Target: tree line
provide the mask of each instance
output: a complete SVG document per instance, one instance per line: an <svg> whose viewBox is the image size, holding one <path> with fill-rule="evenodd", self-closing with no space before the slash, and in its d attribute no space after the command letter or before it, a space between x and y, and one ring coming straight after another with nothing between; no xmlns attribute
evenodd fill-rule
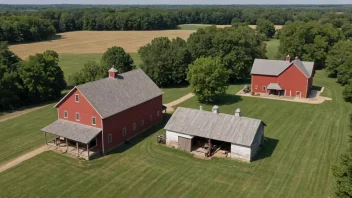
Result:
<svg viewBox="0 0 352 198"><path fill-rule="evenodd" d="M301 21L305 22L314 21L319 22L323 24L330 23L336 28L349 29L345 26L351 23L352 13L345 8L337 7L328 8L324 7L307 7L304 9L295 6L291 8L285 7L230 7L218 6L210 7L206 6L202 7L172 7L168 8L160 7L128 7L106 8L102 7L82 8L80 6L70 9L49 9L39 10L35 12L31 11L25 11L7 10L4 12L0 12L0 41L7 41L13 43L32 41L44 40L56 33L63 32L85 30L105 30L109 31L114 30L154 30L177 29L178 24L220 24L247 23L251 25L255 25L263 21L269 22L276 25L286 25L296 21Z"/></svg>
<svg viewBox="0 0 352 198"><path fill-rule="evenodd" d="M61 97L61 92L66 86L63 73L58 64L59 60L58 54L54 51L50 51L50 50L30 56L27 60L23 61L16 55L8 49L8 45L4 42L0 42L0 111L5 110L12 109L22 105L35 104L55 99Z"/></svg>

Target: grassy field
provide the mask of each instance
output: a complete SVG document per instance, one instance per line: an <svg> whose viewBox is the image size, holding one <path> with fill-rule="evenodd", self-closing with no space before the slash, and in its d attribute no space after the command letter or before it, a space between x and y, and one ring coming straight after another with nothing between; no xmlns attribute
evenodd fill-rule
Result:
<svg viewBox="0 0 352 198"><path fill-rule="evenodd" d="M250 164L226 159L203 160L194 158L190 154L163 146L156 143L156 135L164 132L160 126L153 128L130 144L121 146L105 157L91 161L82 161L52 152L46 152L0 174L0 197L146 197L281 197L332 197L334 181L331 172L331 165L337 163L338 155L346 149L348 138L348 115L352 108L350 104L344 102L341 95L342 87L336 83L334 79L327 78L324 72L318 71L314 80L315 86L325 86L325 91L333 100L317 105L253 98L241 97L233 95L243 86L239 85L230 86L228 94L215 104L220 106L221 112L232 114L236 108L240 107L244 116L252 117L261 119L268 125L265 130L265 136L268 140L264 149L259 154L256 160ZM179 106L195 108L200 108L196 98L192 98ZM51 116L55 117L56 113L43 109L37 116L45 120ZM20 117L13 124L23 121L22 128L36 120L26 120L34 116ZM1 134L13 129L3 129L3 122L0 126ZM202 105L205 110L210 110L211 105ZM0 151L10 148L0 145ZM12 131L12 136L16 136L18 132ZM39 129L45 122L37 125ZM13 147L16 145L8 144Z"/></svg>
<svg viewBox="0 0 352 198"><path fill-rule="evenodd" d="M190 34L194 32L193 30L167 30L163 31L82 31L62 33L58 34L58 39L54 40L33 43L13 45L9 46L11 50L23 59L27 58L30 55L43 52L46 50L54 50L60 54L88 54L103 53L110 47L115 46L119 46L123 48L128 52L133 53L137 52L139 48L151 42L151 40L157 37L166 37L173 38L180 37L184 39L188 38Z"/></svg>
<svg viewBox="0 0 352 198"><path fill-rule="evenodd" d="M182 97L183 96L191 92L191 87L182 87L178 88L170 88L162 89L164 93L163 97L163 101L164 103L168 103Z"/></svg>
<svg viewBox="0 0 352 198"><path fill-rule="evenodd" d="M268 59L276 59L277 51L280 44L280 40L276 39L271 39L271 40L266 42L267 46L266 48L267 50L266 57L267 55Z"/></svg>
<svg viewBox="0 0 352 198"><path fill-rule="evenodd" d="M69 75L76 72L80 71L80 70L83 66L83 65L89 61L97 61L99 64L101 59L102 55L101 53L98 53L94 54L60 54L60 60L59 64L64 73L66 80ZM141 63L140 57L138 53L130 53L130 54L133 59L136 66L139 66Z"/></svg>

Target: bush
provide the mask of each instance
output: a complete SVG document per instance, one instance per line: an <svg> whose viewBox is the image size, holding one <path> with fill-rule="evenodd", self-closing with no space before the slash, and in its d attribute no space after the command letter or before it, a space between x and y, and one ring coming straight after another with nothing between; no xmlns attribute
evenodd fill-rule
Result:
<svg viewBox="0 0 352 198"><path fill-rule="evenodd" d="M244 93L248 93L251 92L251 88L250 85L245 85L243 91Z"/></svg>

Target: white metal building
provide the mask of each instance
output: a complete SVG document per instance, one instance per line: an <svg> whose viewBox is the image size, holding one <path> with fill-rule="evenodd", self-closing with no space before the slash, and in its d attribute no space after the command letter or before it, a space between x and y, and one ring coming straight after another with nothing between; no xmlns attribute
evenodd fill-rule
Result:
<svg viewBox="0 0 352 198"><path fill-rule="evenodd" d="M192 150L193 140L198 137L229 143L231 144L231 149L230 156L233 158L248 162L252 161L264 139L264 126L267 126L261 120L250 118L242 117L240 109L237 109L234 115L219 113L219 107L214 106L212 112L208 111L193 109L178 107L168 122L165 127L166 133L166 144L173 147L191 152Z"/></svg>

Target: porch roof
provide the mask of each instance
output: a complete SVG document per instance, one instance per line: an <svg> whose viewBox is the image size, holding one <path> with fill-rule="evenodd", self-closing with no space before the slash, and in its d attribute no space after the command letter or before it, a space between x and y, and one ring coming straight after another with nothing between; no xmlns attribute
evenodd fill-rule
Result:
<svg viewBox="0 0 352 198"><path fill-rule="evenodd" d="M272 90L283 90L278 83L270 83L267 87L267 89Z"/></svg>
<svg viewBox="0 0 352 198"><path fill-rule="evenodd" d="M40 130L42 130L42 131L63 137L79 142L86 144L88 143L99 134L102 130L103 129L87 126L82 124L76 123L69 121L59 119L47 126Z"/></svg>

